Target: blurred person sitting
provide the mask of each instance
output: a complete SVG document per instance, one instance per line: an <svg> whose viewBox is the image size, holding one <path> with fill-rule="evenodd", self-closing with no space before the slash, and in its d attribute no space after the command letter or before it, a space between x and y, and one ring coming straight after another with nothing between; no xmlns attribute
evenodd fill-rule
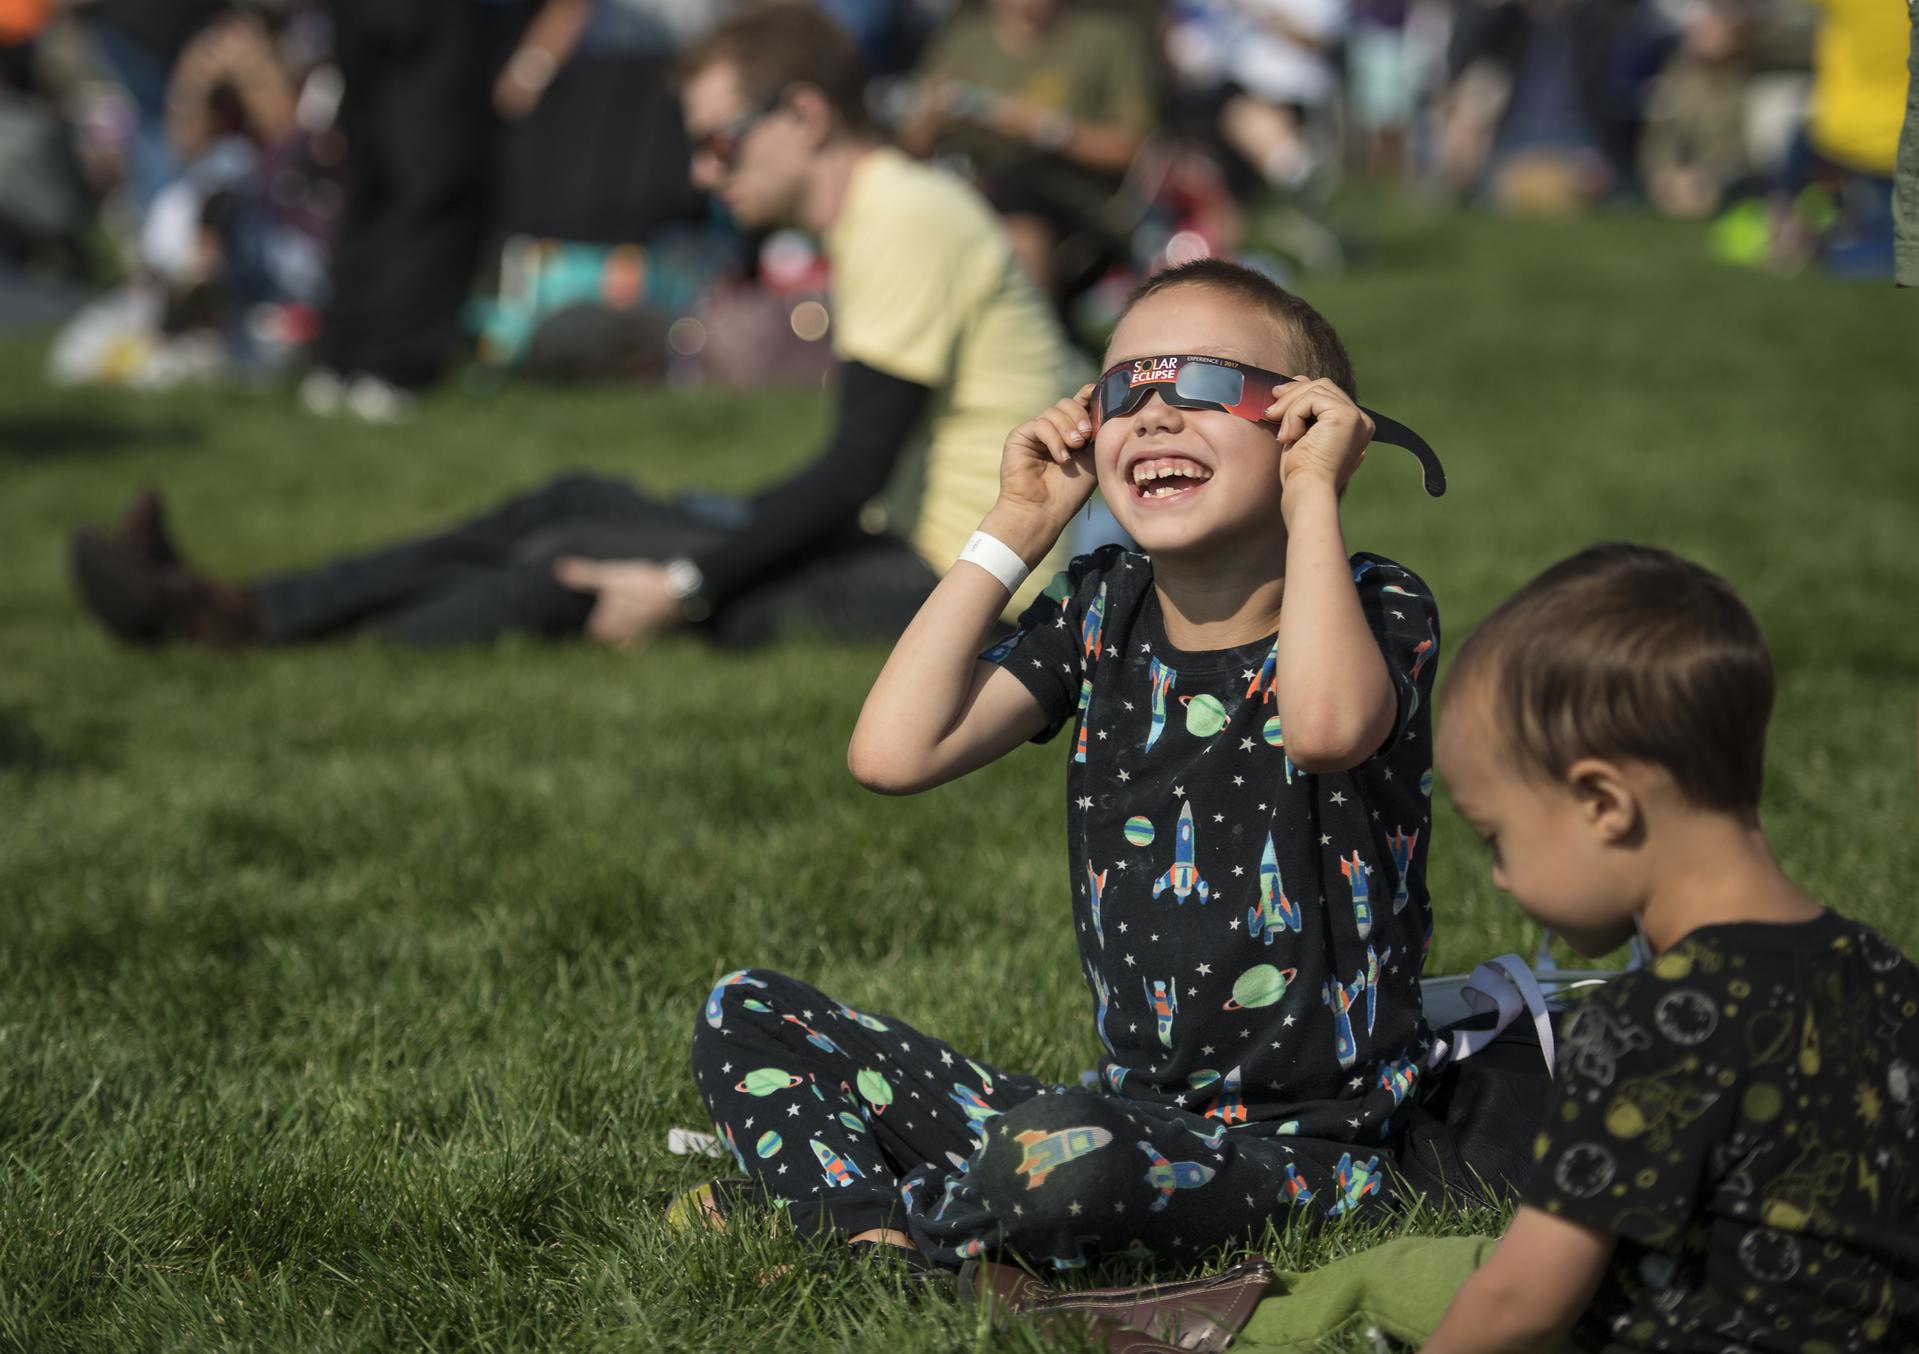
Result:
<svg viewBox="0 0 1919 1354"><path fill-rule="evenodd" d="M1062 306L1097 278L1121 252L1125 225L1112 219L1111 204L1155 122L1155 99L1151 52L1128 14L1065 0L989 0L959 9L922 59L917 104L900 130L900 141L909 151L962 163L1000 214L1021 262L1040 290Z"/></svg>
<svg viewBox="0 0 1919 1354"><path fill-rule="evenodd" d="M157 498L139 499L112 533L78 532L70 557L81 596L101 623L128 643L278 644L367 629L411 646L483 641L511 632L626 644L687 624L726 644L764 643L798 626L841 636L895 634L910 619L996 498L1003 431L1067 387L1074 366L1054 316L1027 280L987 204L958 178L881 145L868 120L854 44L812 6L771 2L737 11L684 58L681 97L695 175L749 229L792 223L822 234L832 263L833 347L840 364L831 439L809 466L751 499L663 502L622 481L569 475L452 530L241 587L193 571L170 536ZM1036 573L1008 607L1024 607L1064 557Z"/></svg>
<svg viewBox="0 0 1919 1354"><path fill-rule="evenodd" d="M1334 53L1347 32L1350 17L1346 0L1175 0L1168 17L1167 55L1182 87L1182 99L1214 124L1218 137L1268 185L1284 190L1302 189L1322 163L1324 128L1313 125L1329 115L1340 88Z"/></svg>
<svg viewBox="0 0 1919 1354"><path fill-rule="evenodd" d="M1661 24L1640 0L1478 0L1459 11L1448 59L1453 78L1441 129L1440 177L1447 190L1463 196L1483 190L1502 206L1521 212L1563 214L1576 211L1633 182L1643 103L1665 41Z"/></svg>
<svg viewBox="0 0 1919 1354"><path fill-rule="evenodd" d="M1680 19L1678 45L1654 82L1647 104L1645 127L1639 151L1639 169L1645 192L1655 209L1668 216L1696 219L1710 216L1751 174L1746 125L1747 90L1753 74L1749 43L1751 18L1740 0L1699 0Z"/></svg>

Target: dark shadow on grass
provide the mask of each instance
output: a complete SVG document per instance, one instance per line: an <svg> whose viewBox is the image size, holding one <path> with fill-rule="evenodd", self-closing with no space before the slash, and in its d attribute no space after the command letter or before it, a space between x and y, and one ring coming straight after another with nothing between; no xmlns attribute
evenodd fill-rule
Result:
<svg viewBox="0 0 1919 1354"><path fill-rule="evenodd" d="M120 765L123 730L117 726L101 725L85 731L81 737L57 743L37 729L26 708L16 705L0 706L0 777L17 775L30 780L53 774L114 770Z"/></svg>
<svg viewBox="0 0 1919 1354"><path fill-rule="evenodd" d="M37 462L68 458L111 456L135 448L180 448L199 445L204 439L204 425L197 421L175 419L159 422L140 422L115 419L93 414L26 414L0 417L0 462Z"/></svg>

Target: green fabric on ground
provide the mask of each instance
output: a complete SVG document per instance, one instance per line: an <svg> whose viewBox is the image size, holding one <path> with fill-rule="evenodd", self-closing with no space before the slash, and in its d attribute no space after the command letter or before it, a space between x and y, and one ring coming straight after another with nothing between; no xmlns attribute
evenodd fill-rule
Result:
<svg viewBox="0 0 1919 1354"><path fill-rule="evenodd" d="M1465 1279L1491 1254L1498 1238L1485 1236L1445 1237L1412 1236L1399 1238L1305 1273L1280 1272L1235 1345L1236 1349L1306 1349L1333 1336L1373 1327L1395 1340L1417 1346L1429 1336Z"/></svg>

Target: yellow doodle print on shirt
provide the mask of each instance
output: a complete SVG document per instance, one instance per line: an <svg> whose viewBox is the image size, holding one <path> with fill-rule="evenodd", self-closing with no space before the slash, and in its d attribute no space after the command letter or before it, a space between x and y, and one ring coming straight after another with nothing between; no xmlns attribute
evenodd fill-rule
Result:
<svg viewBox="0 0 1919 1354"><path fill-rule="evenodd" d="M1805 1145L1790 1167L1766 1186L1763 1196L1762 1217L1768 1226L1795 1231L1802 1230L1825 1210L1844 1188L1852 1154L1844 1151L1828 1152L1822 1147L1816 1130L1808 1125L1802 1136Z"/></svg>
<svg viewBox="0 0 1919 1354"><path fill-rule="evenodd" d="M1718 1101L1719 1093L1692 1085L1688 1065L1683 1062L1661 1072L1622 1081L1605 1115L1605 1127L1614 1137L1628 1140L1644 1136L1655 1151L1666 1151L1672 1144L1674 1133L1688 1127Z"/></svg>

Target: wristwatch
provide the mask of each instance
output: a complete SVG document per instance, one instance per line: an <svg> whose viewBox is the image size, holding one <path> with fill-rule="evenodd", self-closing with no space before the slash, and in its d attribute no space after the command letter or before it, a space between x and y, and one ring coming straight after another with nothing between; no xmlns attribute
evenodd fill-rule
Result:
<svg viewBox="0 0 1919 1354"><path fill-rule="evenodd" d="M671 598L680 603L683 616L688 622L699 622L711 614L711 605L702 594L704 579L702 571L689 557L679 557L665 562L664 569L666 591Z"/></svg>

